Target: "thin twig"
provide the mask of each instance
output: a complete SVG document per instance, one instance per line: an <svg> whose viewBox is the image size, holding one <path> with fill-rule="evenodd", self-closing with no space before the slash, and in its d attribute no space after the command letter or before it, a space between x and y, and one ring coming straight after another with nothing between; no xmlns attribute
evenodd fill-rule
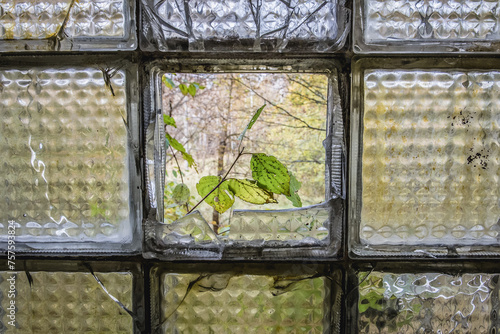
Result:
<svg viewBox="0 0 500 334"><path fill-rule="evenodd" d="M253 92L259 97L276 108L282 111L287 115L292 118L304 124L307 128L320 131L325 131L325 129L318 128L311 126L305 121L298 117L290 113L289 111L273 102L269 100L259 93L252 87L250 86L238 79L235 80L240 83L242 85L248 88Z"/></svg>
<svg viewBox="0 0 500 334"><path fill-rule="evenodd" d="M188 214L192 212L198 206L222 184L226 179L232 169L240 157L243 155L244 147L239 152L236 158L226 173L218 184L204 197L186 214Z"/></svg>
<svg viewBox="0 0 500 334"><path fill-rule="evenodd" d="M171 145L169 146L172 152L172 155L177 165L181 179L182 184L184 184L183 176L181 170L179 163L177 159L174 151L173 150L172 146ZM188 201L185 205L186 206L186 210L189 211Z"/></svg>

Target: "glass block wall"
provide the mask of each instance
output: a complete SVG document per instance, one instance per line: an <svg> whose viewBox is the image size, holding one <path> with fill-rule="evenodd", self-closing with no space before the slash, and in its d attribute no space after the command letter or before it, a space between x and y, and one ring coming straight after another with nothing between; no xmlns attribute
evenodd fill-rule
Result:
<svg viewBox="0 0 500 334"><path fill-rule="evenodd" d="M498 333L500 230L500 113L499 10L498 1L256 0L114 0L0 1L0 329L0 333L242 333ZM265 170L266 179L286 175L277 192L252 169L252 158L257 153L275 157ZM216 180L205 196L198 185L209 174Z"/></svg>

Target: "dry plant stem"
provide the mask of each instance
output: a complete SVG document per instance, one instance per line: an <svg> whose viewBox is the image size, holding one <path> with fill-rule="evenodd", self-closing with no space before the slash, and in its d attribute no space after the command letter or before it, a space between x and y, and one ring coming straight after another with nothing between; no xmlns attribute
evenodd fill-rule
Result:
<svg viewBox="0 0 500 334"><path fill-rule="evenodd" d="M176 163L178 169L182 184L184 184L184 182L182 174L180 167L180 166L177 159L175 155L175 153L172 148L172 146L169 146L172 152L173 157ZM190 212L189 209L188 203L185 204L187 212L189 213Z"/></svg>
<svg viewBox="0 0 500 334"><path fill-rule="evenodd" d="M238 153L238 154L234 161L226 173L218 184L204 197L186 214L189 214L194 210L211 194L225 181L228 175L240 157L243 155L244 147Z"/></svg>

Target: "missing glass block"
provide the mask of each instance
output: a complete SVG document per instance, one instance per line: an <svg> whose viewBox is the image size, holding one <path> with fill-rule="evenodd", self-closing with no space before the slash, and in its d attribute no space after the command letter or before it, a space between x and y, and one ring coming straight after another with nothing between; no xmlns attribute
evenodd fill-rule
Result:
<svg viewBox="0 0 500 334"><path fill-rule="evenodd" d="M163 222L149 228L146 237L165 250L186 253L180 249L211 249L221 257L227 246L256 247L268 246L295 247L326 247L341 234L338 228L332 229L332 219L341 222L343 192L342 187L343 125L337 77L327 73L267 73L245 72L188 74L158 71L156 95L163 113L155 115L148 137L151 144L157 145L158 156L149 156L157 161L154 174L149 170L150 178L157 181L150 188L151 200Z"/></svg>

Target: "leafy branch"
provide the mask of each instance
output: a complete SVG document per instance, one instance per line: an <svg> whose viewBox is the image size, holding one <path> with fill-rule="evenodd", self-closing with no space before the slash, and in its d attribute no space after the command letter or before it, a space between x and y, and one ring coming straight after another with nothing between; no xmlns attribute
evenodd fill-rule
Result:
<svg viewBox="0 0 500 334"><path fill-rule="evenodd" d="M170 126L177 128L175 119L171 115L173 110L171 110L169 115L163 115L163 119L165 130L165 135L166 147L172 151L172 156L175 161L181 179L181 183L176 185L172 192L172 197L175 202L180 205L185 205L187 211L189 211L189 206L188 204L190 196L190 192L188 186L184 183L183 174L181 170L180 165L175 153L174 149L181 153L183 159L187 161L189 167L194 167L197 171L197 167L192 155L187 152L183 145L170 135L167 128ZM173 80L164 75L162 78L162 82L170 89L178 88L185 97L188 94L194 97L198 91L205 88L205 87L197 83L185 83L175 84ZM175 170L173 172L175 177L176 175Z"/></svg>
<svg viewBox="0 0 500 334"><path fill-rule="evenodd" d="M291 201L294 206L298 207L302 206L301 200L297 192L300 188L301 184L288 170L285 166L273 156L269 156L262 153L251 153L252 157L250 163L250 167L253 180L245 179L226 178L238 160L244 154L244 148L240 149L241 145L246 133L255 123L265 107L264 105L258 109L244 130L238 138L240 142L237 155L231 166L223 177L217 176L208 176L202 177L196 186L198 193L202 198L190 212L194 210L198 205L204 201L215 209L218 213L224 213L234 204L235 196L248 203L261 205L271 203L278 203L274 196L275 195L283 194Z"/></svg>

